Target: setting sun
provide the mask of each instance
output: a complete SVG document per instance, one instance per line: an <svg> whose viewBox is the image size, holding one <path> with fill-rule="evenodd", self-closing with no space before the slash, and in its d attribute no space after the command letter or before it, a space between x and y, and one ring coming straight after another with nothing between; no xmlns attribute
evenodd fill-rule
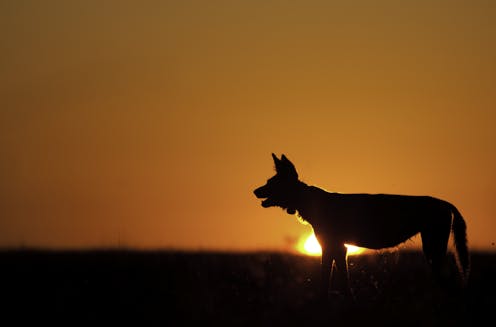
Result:
<svg viewBox="0 0 496 327"><path fill-rule="evenodd" d="M308 255L316 256L320 256L322 254L322 250L320 245L313 232L309 235L303 236L297 246L297 250L301 253ZM348 250L347 255L357 255L363 253L366 249L352 245L345 244Z"/></svg>

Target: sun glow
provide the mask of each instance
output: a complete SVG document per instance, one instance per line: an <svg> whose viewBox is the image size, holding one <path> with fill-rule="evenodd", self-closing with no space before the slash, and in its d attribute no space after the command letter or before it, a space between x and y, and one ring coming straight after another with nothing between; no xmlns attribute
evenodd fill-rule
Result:
<svg viewBox="0 0 496 327"><path fill-rule="evenodd" d="M319 256L323 253L320 245L313 231L310 235L303 236L297 246L297 250L302 253L308 255L315 256ZM347 248L347 255L357 255L363 253L366 249L352 245L344 244Z"/></svg>

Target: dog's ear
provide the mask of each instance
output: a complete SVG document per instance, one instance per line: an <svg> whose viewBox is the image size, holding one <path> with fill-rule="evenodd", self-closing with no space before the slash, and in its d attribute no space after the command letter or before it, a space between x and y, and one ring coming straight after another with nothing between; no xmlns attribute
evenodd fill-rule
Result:
<svg viewBox="0 0 496 327"><path fill-rule="evenodd" d="M297 178L298 178L298 175L294 165L283 153L280 161L281 171L284 171L284 173L292 177Z"/></svg>
<svg viewBox="0 0 496 327"><path fill-rule="evenodd" d="M280 158L279 160L276 155L273 153L272 152L272 157L274 161L274 162L276 165L280 162Z"/></svg>
<svg viewBox="0 0 496 327"><path fill-rule="evenodd" d="M287 157L283 154L282 153L281 160L281 161L285 163L286 164L288 163L292 165L292 164Z"/></svg>
<svg viewBox="0 0 496 327"><path fill-rule="evenodd" d="M272 153L272 157L274 162L276 172L278 172L283 169L283 165L281 160L278 158L277 157L274 153Z"/></svg>

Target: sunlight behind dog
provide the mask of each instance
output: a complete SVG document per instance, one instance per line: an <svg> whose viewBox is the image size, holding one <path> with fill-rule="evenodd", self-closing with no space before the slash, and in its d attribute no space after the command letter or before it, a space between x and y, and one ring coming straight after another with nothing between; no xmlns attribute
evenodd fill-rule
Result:
<svg viewBox="0 0 496 327"><path fill-rule="evenodd" d="M297 250L301 253L308 255L315 256L319 256L323 253L320 245L313 231L311 234L303 236L300 240L297 245ZM352 245L345 244L348 250L347 255L358 255L364 252L366 248L363 248Z"/></svg>

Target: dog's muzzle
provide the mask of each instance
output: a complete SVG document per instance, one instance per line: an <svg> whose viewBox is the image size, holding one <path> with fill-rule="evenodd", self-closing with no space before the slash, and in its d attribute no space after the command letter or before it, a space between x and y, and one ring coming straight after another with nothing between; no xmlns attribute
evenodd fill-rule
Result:
<svg viewBox="0 0 496 327"><path fill-rule="evenodd" d="M263 185L262 187L260 187L254 190L254 195L258 198L266 198L269 196L265 194L265 190Z"/></svg>
<svg viewBox="0 0 496 327"><path fill-rule="evenodd" d="M262 207L267 208L271 206L273 206L273 204L268 195L267 193L266 195L266 189L265 191L264 186L263 186L261 187L260 187L255 190L254 191L255 196L260 199L266 199L261 202Z"/></svg>

